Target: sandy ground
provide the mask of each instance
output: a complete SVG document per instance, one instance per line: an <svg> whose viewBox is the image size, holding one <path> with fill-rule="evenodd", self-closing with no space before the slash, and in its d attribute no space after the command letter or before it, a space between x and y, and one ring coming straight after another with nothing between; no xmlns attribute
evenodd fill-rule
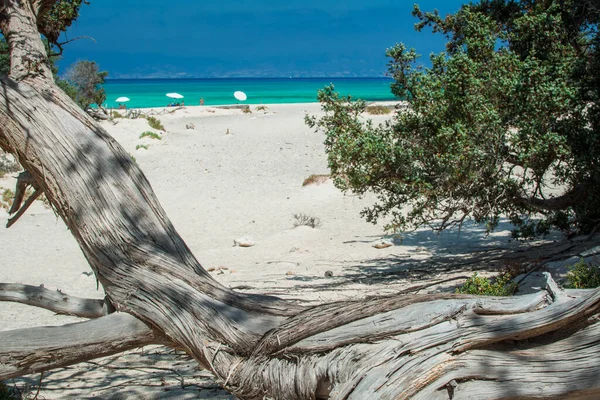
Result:
<svg viewBox="0 0 600 400"><path fill-rule="evenodd" d="M314 132L303 123L304 114L320 114L319 104L294 104L289 105L268 105L267 110L244 114L240 110L205 107L188 107L157 116L166 128L161 140L138 137L143 131L153 131L145 119L118 119L101 123L135 158L148 178L172 221L195 255L224 285L246 291L273 294L314 303L392 293L425 280L445 279L471 274L467 255L491 249L512 251L529 245L510 241L510 226L504 223L489 237L480 226L466 224L461 231L450 231L438 236L424 229L408 234L393 246L379 250L371 245L386 235L381 226L366 223L358 214L375 199L342 194L328 181L318 185L301 186L310 174L328 174L322 135ZM153 347L45 373L38 398L233 398L184 355L162 347ZM11 229L0 229L0 240L4 249L0 262L0 281L40 285L76 296L102 298L103 294L71 234L53 212L38 202ZM62 324L80 320L17 304L1 303L0 308L0 330ZM40 378L39 374L5 382L33 396L37 392ZM319 218L319 227L295 226L294 213ZM234 239L250 237L256 245L246 248L233 246ZM433 259L442 260L437 267L423 269L422 262ZM0 186L14 188L14 179L9 176L0 181ZM148 144L148 149L135 149L138 144ZM460 280L444 285L449 290ZM373 120L382 121L388 116L376 116ZM437 285L427 291L442 290ZM185 129L191 123L195 129Z"/></svg>

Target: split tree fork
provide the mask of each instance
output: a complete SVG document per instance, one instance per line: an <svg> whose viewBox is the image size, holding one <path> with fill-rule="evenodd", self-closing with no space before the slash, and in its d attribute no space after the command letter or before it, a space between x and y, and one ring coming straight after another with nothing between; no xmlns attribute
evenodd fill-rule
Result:
<svg viewBox="0 0 600 400"><path fill-rule="evenodd" d="M217 283L199 264L168 219L141 171L121 146L55 86L36 24L37 18L54 2L38 0L1 0L0 27L10 46L11 75L3 78L0 99L0 147L15 155L74 235L112 306L45 293L33 297L25 286L3 286L2 299L16 300L66 313L97 318L87 322L56 328L38 328L0 333L0 379L47 370L153 343L181 348L214 374L224 387L242 398L422 399L473 398L596 397L600 395L600 291L560 291L550 278L547 290L532 295L508 298L478 298L455 294L408 295L335 303L307 308L274 297L240 294ZM74 305L65 312L63 303ZM113 308L120 312L106 315Z"/></svg>

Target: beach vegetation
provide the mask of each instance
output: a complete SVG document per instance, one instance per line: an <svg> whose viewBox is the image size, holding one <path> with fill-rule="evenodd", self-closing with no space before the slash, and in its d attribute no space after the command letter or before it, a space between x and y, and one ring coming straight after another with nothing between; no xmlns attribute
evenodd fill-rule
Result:
<svg viewBox="0 0 600 400"><path fill-rule="evenodd" d="M266 112L268 111L268 107L264 105L260 105L255 108L256 111L262 111Z"/></svg>
<svg viewBox="0 0 600 400"><path fill-rule="evenodd" d="M512 278L510 274L506 273L502 273L493 278L488 278L480 276L475 272L462 286L456 289L456 293L489 296L510 296L514 294L517 288L517 283L511 281Z"/></svg>
<svg viewBox="0 0 600 400"><path fill-rule="evenodd" d="M251 114L252 112L252 111L249 106L247 106L242 108L242 113L247 114Z"/></svg>
<svg viewBox="0 0 600 400"><path fill-rule="evenodd" d="M137 144L136 146L136 150L143 149L148 150L149 146L148 144Z"/></svg>
<svg viewBox="0 0 600 400"><path fill-rule="evenodd" d="M153 116L146 116L145 118L147 119L148 123L151 128L156 129L161 131L165 131L165 129L161 121L157 118Z"/></svg>
<svg viewBox="0 0 600 400"><path fill-rule="evenodd" d="M325 145L333 180L338 188L360 194L373 191L379 199L377 203L363 211L363 217L374 223L384 216L389 230L404 230L424 225L440 230L472 220L494 230L503 215L517 225L516 237L531 237L546 233L551 228L570 234L592 232L600 222L600 164L596 161L600 150L600 61L598 11L588 12L584 1L568 0L563 2L487 1L465 5L455 14L444 18L436 12L422 12L416 5L412 14L418 18L417 31L428 27L447 38L446 52L430 55L430 67L419 65L416 51L399 44L388 49L389 73L393 78L391 89L396 96L409 102L407 110L396 113L390 122L378 125L360 118L366 103L339 96L331 85L318 92L318 97L326 114L323 118L307 116L308 125L326 134Z"/></svg>
<svg viewBox="0 0 600 400"><path fill-rule="evenodd" d="M160 134L150 131L146 131L142 133L141 133L139 137L140 139L147 138L145 137L158 140L162 140L162 136Z"/></svg>
<svg viewBox="0 0 600 400"><path fill-rule="evenodd" d="M15 194L11 189L4 189L2 192L1 203L1 207L6 209L8 210L12 205Z"/></svg>
<svg viewBox="0 0 600 400"><path fill-rule="evenodd" d="M312 228L316 228L320 226L321 222L319 218L314 216L302 213L296 213L298 214L293 214L294 222L294 227L305 226L311 227Z"/></svg>
<svg viewBox="0 0 600 400"><path fill-rule="evenodd" d="M19 172L22 168L20 164L10 155L0 150L0 178L4 177L6 174L10 173Z"/></svg>
<svg viewBox="0 0 600 400"><path fill-rule="evenodd" d="M567 274L567 278L568 282L565 286L568 288L579 289L591 289L600 287L600 266L596 263L587 263L582 257L578 262L568 267L569 271Z"/></svg>
<svg viewBox="0 0 600 400"><path fill-rule="evenodd" d="M66 74L66 80L76 89L75 100L83 109L88 109L90 105L95 104L100 107L106 99L105 89L101 86L104 82L108 72L104 71L100 71L98 65L93 61L82 60L77 62L69 68Z"/></svg>
<svg viewBox="0 0 600 400"><path fill-rule="evenodd" d="M382 105L368 105L365 107L365 111L370 114L375 115L383 115L388 114L392 112L392 108Z"/></svg>
<svg viewBox="0 0 600 400"><path fill-rule="evenodd" d="M117 111L113 110L111 113L111 117L114 119L124 118L122 114Z"/></svg>
<svg viewBox="0 0 600 400"><path fill-rule="evenodd" d="M316 185L321 184L325 182L329 179L329 175L323 174L312 174L304 180L302 184L302 186L306 186L316 184Z"/></svg>

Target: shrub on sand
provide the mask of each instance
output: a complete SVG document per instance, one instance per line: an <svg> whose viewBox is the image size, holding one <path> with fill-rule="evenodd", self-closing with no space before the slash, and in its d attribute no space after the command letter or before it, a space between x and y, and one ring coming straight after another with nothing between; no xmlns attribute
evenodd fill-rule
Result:
<svg viewBox="0 0 600 400"><path fill-rule="evenodd" d="M329 175L321 174L312 174L307 178L303 181L302 186L308 186L306 185L317 184L315 185L321 184L325 182L329 179Z"/></svg>
<svg viewBox="0 0 600 400"><path fill-rule="evenodd" d="M600 286L600 266L586 263L584 259L579 259L581 260L569 267L569 271L567 275L568 282L567 287L577 289L592 289Z"/></svg>
<svg viewBox="0 0 600 400"><path fill-rule="evenodd" d="M263 105L258 105L260 106L257 106L255 110L258 111L262 111L267 112L268 110L268 108L267 107Z"/></svg>
<svg viewBox="0 0 600 400"><path fill-rule="evenodd" d="M367 113L374 115L382 115L391 113L392 109L389 107L381 105L370 105L365 108Z"/></svg>
<svg viewBox="0 0 600 400"><path fill-rule="evenodd" d="M15 161L11 155L4 153L0 149L0 179L6 174L20 171L22 169L19 163Z"/></svg>
<svg viewBox="0 0 600 400"><path fill-rule="evenodd" d="M509 296L513 295L517 288L516 282L510 282L512 278L509 273L502 273L492 280L488 278L478 276L475 272L472 277L467 279L467 280L461 287L456 289L456 293L477 295L496 296Z"/></svg>
<svg viewBox="0 0 600 400"><path fill-rule="evenodd" d="M136 146L136 150L141 149L143 149L148 150L149 146L150 145L144 144L139 144L137 145Z"/></svg>
<svg viewBox="0 0 600 400"><path fill-rule="evenodd" d="M146 117L146 118L150 126L151 127L158 130L165 131L165 129L161 122L158 118L151 116Z"/></svg>
<svg viewBox="0 0 600 400"><path fill-rule="evenodd" d="M303 226L307 226L312 228L316 228L321 225L321 222L319 218L306 214L301 213L303 214L293 214L294 219L295 217L294 227Z"/></svg>
<svg viewBox="0 0 600 400"><path fill-rule="evenodd" d="M141 139L147 137L153 139L162 140L162 137L158 134L154 132L150 131L146 131L139 135L140 140Z"/></svg>
<svg viewBox="0 0 600 400"><path fill-rule="evenodd" d="M13 201L15 194L11 189L4 189L3 193L2 191L2 196L0 200L0 207L1 207L7 210L12 206Z"/></svg>
<svg viewBox="0 0 600 400"><path fill-rule="evenodd" d="M252 112L249 106L248 106L242 109L242 111L243 113L248 114L252 113Z"/></svg>

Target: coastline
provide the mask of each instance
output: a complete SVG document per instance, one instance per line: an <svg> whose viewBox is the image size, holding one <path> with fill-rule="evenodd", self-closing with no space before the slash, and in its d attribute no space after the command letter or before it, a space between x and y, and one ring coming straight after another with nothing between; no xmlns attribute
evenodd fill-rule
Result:
<svg viewBox="0 0 600 400"><path fill-rule="evenodd" d="M160 79L138 80L107 80L103 86L107 96L105 104L109 106L118 106L116 99L123 96L130 99L130 107L137 108L162 107L176 100L166 97L166 93L177 93L183 96L183 100L190 105L198 105L203 98L207 106L225 105L235 103L234 92L241 91L247 94L248 98L245 104L279 104L317 102L317 92L332 83L337 91L343 96L350 95L354 98L359 98L369 101L390 101L395 99L390 90L391 78L371 78L226 78L214 79Z"/></svg>

